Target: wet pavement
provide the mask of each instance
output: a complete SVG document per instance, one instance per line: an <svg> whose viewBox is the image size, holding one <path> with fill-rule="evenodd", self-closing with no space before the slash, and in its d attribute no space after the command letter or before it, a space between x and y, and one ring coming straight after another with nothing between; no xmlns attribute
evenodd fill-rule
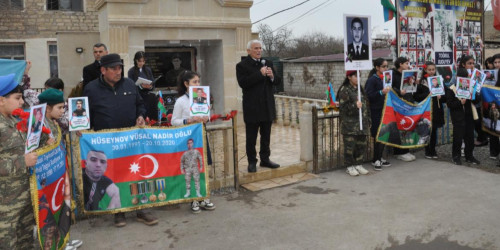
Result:
<svg viewBox="0 0 500 250"><path fill-rule="evenodd" d="M243 190L218 192L211 198L217 207L214 211L203 211L199 214L192 214L188 204L175 205L151 210L160 220L158 225L150 227L134 220L135 213L127 213L127 226L123 228L114 228L112 215L106 215L80 221L71 228L71 238L81 239L85 242L81 249L297 249L500 249L500 178L494 161L479 168L453 165L446 157L446 145L439 149L442 160L425 160L421 151L417 152L418 159L408 164L391 158L392 166L376 172L368 165L364 165L371 173L365 176L351 177L341 170L321 174L318 178L286 186L255 192Z"/></svg>

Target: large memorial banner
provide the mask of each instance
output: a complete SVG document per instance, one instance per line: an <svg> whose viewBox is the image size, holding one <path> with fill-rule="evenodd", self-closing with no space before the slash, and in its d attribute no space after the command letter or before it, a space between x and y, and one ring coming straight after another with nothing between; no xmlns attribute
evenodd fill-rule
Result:
<svg viewBox="0 0 500 250"><path fill-rule="evenodd" d="M482 123L482 129L488 133L496 136L500 136L500 122L497 121L500 119L500 88L492 86L484 85L481 90L482 102L481 108L483 116Z"/></svg>
<svg viewBox="0 0 500 250"><path fill-rule="evenodd" d="M206 150L205 131L202 124L194 124L181 127L169 128L132 128L91 132L83 132L79 140L79 150L77 154L80 160L79 176L80 180L80 192L83 196L82 205L85 213L111 213L129 211L145 208L204 199L209 195L208 177L206 173Z"/></svg>
<svg viewBox="0 0 500 250"><path fill-rule="evenodd" d="M483 59L482 53L483 49L481 34L481 26L483 15L483 1L468 0L454 1L448 1L396 0L398 22L397 23L398 45L398 55L409 59L411 65L420 67L427 61L435 62L436 65L451 65L464 54L473 56L476 60L476 62L481 63Z"/></svg>
<svg viewBox="0 0 500 250"><path fill-rule="evenodd" d="M71 222L70 214L71 202L69 192L69 181L66 174L66 151L61 140L60 136L55 144L41 148L37 150L38 156L37 162L34 168L35 170L30 180L31 195L37 227L38 238L42 249L63 249L69 237L69 230Z"/></svg>
<svg viewBox="0 0 500 250"><path fill-rule="evenodd" d="M382 121L378 129L376 140L381 143L395 147L402 148L414 148L423 147L427 145L430 139L431 125L431 100L430 95L423 101L417 104L410 103L402 99L392 89L386 96L383 112Z"/></svg>

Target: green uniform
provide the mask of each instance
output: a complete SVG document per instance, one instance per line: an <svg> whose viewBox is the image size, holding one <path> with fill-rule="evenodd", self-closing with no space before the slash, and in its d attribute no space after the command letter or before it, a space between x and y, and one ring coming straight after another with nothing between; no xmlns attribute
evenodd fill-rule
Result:
<svg viewBox="0 0 500 250"><path fill-rule="evenodd" d="M349 84L341 87L338 94L341 126L341 132L343 137L344 147L344 159L346 166L350 166L361 165L363 162L363 157L366 151L368 134L369 133L370 119L369 111L363 89L361 92L363 130L360 130L359 121L359 110L356 103L358 99L358 95L357 88Z"/></svg>
<svg viewBox="0 0 500 250"><path fill-rule="evenodd" d="M186 190L190 190L191 184L191 176L195 177L194 178L196 191L199 192L200 190L200 174L198 166L198 162L202 168L203 164L203 160L201 155L199 151L195 149L191 149L187 151L181 156L181 170L184 170L185 172Z"/></svg>
<svg viewBox="0 0 500 250"><path fill-rule="evenodd" d="M29 172L25 165L24 155L26 135L15 128L17 121L14 117L6 117L0 114L0 212L0 249L32 249L34 244L33 232L33 228L35 224L33 209L30 196Z"/></svg>

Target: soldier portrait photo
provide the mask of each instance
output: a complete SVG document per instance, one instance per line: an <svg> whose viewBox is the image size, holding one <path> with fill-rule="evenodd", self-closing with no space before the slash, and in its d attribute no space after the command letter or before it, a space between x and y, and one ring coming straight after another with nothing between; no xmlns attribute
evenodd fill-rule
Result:
<svg viewBox="0 0 500 250"><path fill-rule="evenodd" d="M203 159L200 152L194 148L194 139L189 139L187 143L188 150L184 152L184 153L181 157L181 162L180 166L181 170L181 173L185 175L186 194L183 196L186 198L191 196L191 178L194 178L196 194L197 197L202 197L200 190L200 174L203 170Z"/></svg>

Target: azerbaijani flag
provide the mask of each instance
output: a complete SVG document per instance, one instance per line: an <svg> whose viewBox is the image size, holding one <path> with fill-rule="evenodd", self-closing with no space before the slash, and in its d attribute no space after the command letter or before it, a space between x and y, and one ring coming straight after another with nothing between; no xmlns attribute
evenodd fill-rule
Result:
<svg viewBox="0 0 500 250"><path fill-rule="evenodd" d="M376 137L377 141L388 145L400 148L411 148L422 147L426 145L430 139L431 125L431 99L429 95L424 101L417 104L414 104L407 102L399 97L392 89L386 97L382 120Z"/></svg>
<svg viewBox="0 0 500 250"><path fill-rule="evenodd" d="M80 142L81 178L86 178L89 152L104 152L98 157L106 156L106 168L102 172L96 172L112 181L119 189L119 207L109 207L112 198L107 193L103 193L103 197L98 202L98 211L85 210L86 213L107 213L119 211L127 211L188 201L205 198L209 195L208 182L205 174L207 165L204 147L205 143L204 130L202 124L198 123L181 127L167 128L132 128L125 130L121 129L115 131L83 133ZM195 175L193 174L189 181L190 185L189 196L186 187L186 176L181 169L181 160L191 154L190 159L196 162L199 174L199 196L196 189ZM86 187L82 185L82 195L86 190L91 190L91 187ZM89 202L90 197L84 197L81 202Z"/></svg>
<svg viewBox="0 0 500 250"><path fill-rule="evenodd" d="M167 110L166 109L164 105L164 98L163 100L161 89L159 92L158 90L159 100L157 105L158 109L158 122L160 123L162 118L166 117Z"/></svg>
<svg viewBox="0 0 500 250"><path fill-rule="evenodd" d="M331 82L330 82L326 92L327 98L329 102L329 106L335 106L335 103L336 99L332 84Z"/></svg>
<svg viewBox="0 0 500 250"><path fill-rule="evenodd" d="M498 137L500 134L500 118L495 120L493 107L494 108L500 113L500 88L488 85L484 85L481 90L482 104L481 103L482 121L482 129L488 133Z"/></svg>
<svg viewBox="0 0 500 250"><path fill-rule="evenodd" d="M66 151L59 137L58 143L41 148L36 151L38 155L34 173L30 178L31 196L36 220L39 243L42 248L54 250L63 248L69 238L69 230L71 221L69 212L70 208L64 201L64 191L66 183ZM59 232L59 234L51 234L48 232Z"/></svg>
<svg viewBox="0 0 500 250"><path fill-rule="evenodd" d="M384 21L386 22L393 19L396 11L396 9L393 3L392 4L392 0L381 0L381 5L383 6L384 16Z"/></svg>

